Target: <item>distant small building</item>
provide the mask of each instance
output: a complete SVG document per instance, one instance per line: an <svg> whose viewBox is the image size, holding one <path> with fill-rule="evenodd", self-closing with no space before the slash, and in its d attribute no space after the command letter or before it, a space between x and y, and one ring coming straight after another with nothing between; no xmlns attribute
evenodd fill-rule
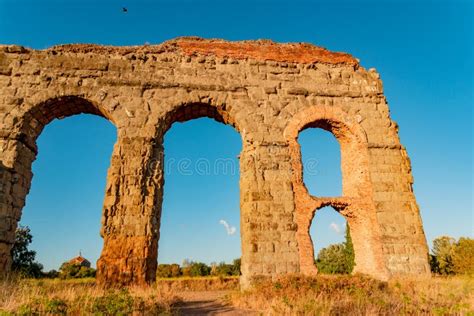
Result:
<svg viewBox="0 0 474 316"><path fill-rule="evenodd" d="M69 264L78 265L82 267L90 268L91 266L91 265L90 261L89 261L83 257L82 257L81 253L78 254L80 255L68 261Z"/></svg>

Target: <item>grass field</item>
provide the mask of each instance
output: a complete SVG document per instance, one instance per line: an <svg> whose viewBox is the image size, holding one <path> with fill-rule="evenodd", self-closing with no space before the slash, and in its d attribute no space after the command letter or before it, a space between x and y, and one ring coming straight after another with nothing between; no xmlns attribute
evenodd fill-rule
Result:
<svg viewBox="0 0 474 316"><path fill-rule="evenodd" d="M316 277L287 276L273 282L269 281L262 281L251 290L240 293L234 293L231 297L232 304L238 307L260 311L263 315L474 315L474 277L434 277L430 279L394 279L388 282L383 282L360 276L337 276L321 275Z"/></svg>
<svg viewBox="0 0 474 316"><path fill-rule="evenodd" d="M263 315L474 315L474 277L434 277L430 279L395 279L388 282L377 281L363 276L321 276L315 277L286 276L274 281L262 280L252 289L242 292L238 291L238 277L224 278L215 277L159 279L155 285L147 288L131 288L119 290L104 290L95 286L94 279L61 280L57 279L29 280L10 280L0 281L0 315L137 315L164 315L173 313L173 306L180 301L180 293L184 291L229 291L228 303L240 308L254 310Z"/></svg>
<svg viewBox="0 0 474 316"><path fill-rule="evenodd" d="M128 315L132 314L147 315L170 314L171 306L180 300L172 291L156 286L145 288L130 288L118 290L104 290L96 286L94 279L77 279L73 280L45 279L43 280L7 280L2 282L0 286L0 315L119 315Z"/></svg>

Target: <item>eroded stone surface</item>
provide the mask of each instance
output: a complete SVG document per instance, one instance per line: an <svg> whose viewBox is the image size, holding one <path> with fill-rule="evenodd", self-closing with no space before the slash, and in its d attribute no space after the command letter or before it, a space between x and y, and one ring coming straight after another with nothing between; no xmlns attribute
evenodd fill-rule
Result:
<svg viewBox="0 0 474 316"><path fill-rule="evenodd" d="M98 263L98 281L107 285L146 284L153 281L156 267L163 188L163 137L173 122L207 116L234 127L241 135L244 144L240 158L242 265L242 284L246 285L254 277L298 272L312 274L317 272L313 262L314 252L308 230L316 210L324 206L332 206L348 220L355 248L356 270L383 279L395 274L429 275L426 242L412 186L413 181L409 159L399 140L397 126L390 118L379 75L373 70L365 71L351 55L331 52L308 44L278 44L268 41L230 42L192 38L180 38L156 46L116 47L89 45L63 45L39 51L16 46L0 46L0 271L7 272L10 266L10 250L32 178L31 165L38 152L36 141L44 126L54 119L85 113L99 115L116 125L118 138L113 151L105 192L101 234L104 239L104 248ZM310 195L303 184L300 149L297 140L298 132L309 127L319 127L332 132L340 142L343 177L343 195L339 197L316 197Z"/></svg>

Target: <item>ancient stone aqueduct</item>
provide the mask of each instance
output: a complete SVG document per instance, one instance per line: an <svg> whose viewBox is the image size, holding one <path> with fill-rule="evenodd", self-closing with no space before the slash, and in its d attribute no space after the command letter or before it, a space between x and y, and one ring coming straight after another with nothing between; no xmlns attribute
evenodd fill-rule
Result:
<svg viewBox="0 0 474 316"><path fill-rule="evenodd" d="M103 251L97 264L99 283L108 285L143 284L154 281L157 259L163 186L163 137L172 124L202 117L209 117L234 127L241 134L243 147L240 157L240 191L242 262L242 284L249 284L253 277L293 273L313 274L317 272L313 262L314 254L309 228L315 212L321 207L331 206L348 220L355 250L356 271L382 279L401 274L429 275L428 251L417 204L412 189L413 180L408 156L398 137L397 124L391 121L379 74L373 69L365 70L354 57L306 44L278 44L268 41L231 42L193 38L179 38L156 46L116 47L89 45L65 45L42 50L32 50L17 46L0 46L0 271L7 273L11 264L10 250L32 178L32 164L38 153L36 139L46 125L53 120L81 113L92 113L111 121L117 128L117 136L108 173L102 218ZM311 196L303 184L301 156L297 139L299 132L310 126L331 131L340 143L344 193L338 197Z"/></svg>

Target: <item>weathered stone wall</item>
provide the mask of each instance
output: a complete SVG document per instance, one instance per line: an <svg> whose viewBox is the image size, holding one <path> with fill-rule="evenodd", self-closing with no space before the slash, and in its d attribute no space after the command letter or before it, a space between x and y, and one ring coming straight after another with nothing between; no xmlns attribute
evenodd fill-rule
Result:
<svg viewBox="0 0 474 316"><path fill-rule="evenodd" d="M39 51L15 46L0 46L0 271L7 272L10 265L10 249L32 177L31 166L37 154L36 138L51 120L81 113L92 113L110 120L117 128L117 142L114 148L105 193L101 234L104 239L104 248L98 263L98 280L104 284L152 283L156 267L163 188L163 137L173 122L207 116L234 127L241 134L243 146L240 161L242 264L242 283L247 284L254 276L299 272L310 274L316 273L309 227L316 210L329 204L349 220L356 256L356 270L383 279L395 274L429 274L426 244L418 209L412 189L412 179L409 159L399 140L396 125L390 118L379 75L373 70L366 71L349 54L335 53L307 44L276 44L268 41L230 42L192 38L182 38L154 46L128 47L107 47L91 45L65 45ZM323 128L333 133L341 145L343 179L343 195L339 197L314 197L309 194L302 181L301 155L297 139L299 131L309 127Z"/></svg>

